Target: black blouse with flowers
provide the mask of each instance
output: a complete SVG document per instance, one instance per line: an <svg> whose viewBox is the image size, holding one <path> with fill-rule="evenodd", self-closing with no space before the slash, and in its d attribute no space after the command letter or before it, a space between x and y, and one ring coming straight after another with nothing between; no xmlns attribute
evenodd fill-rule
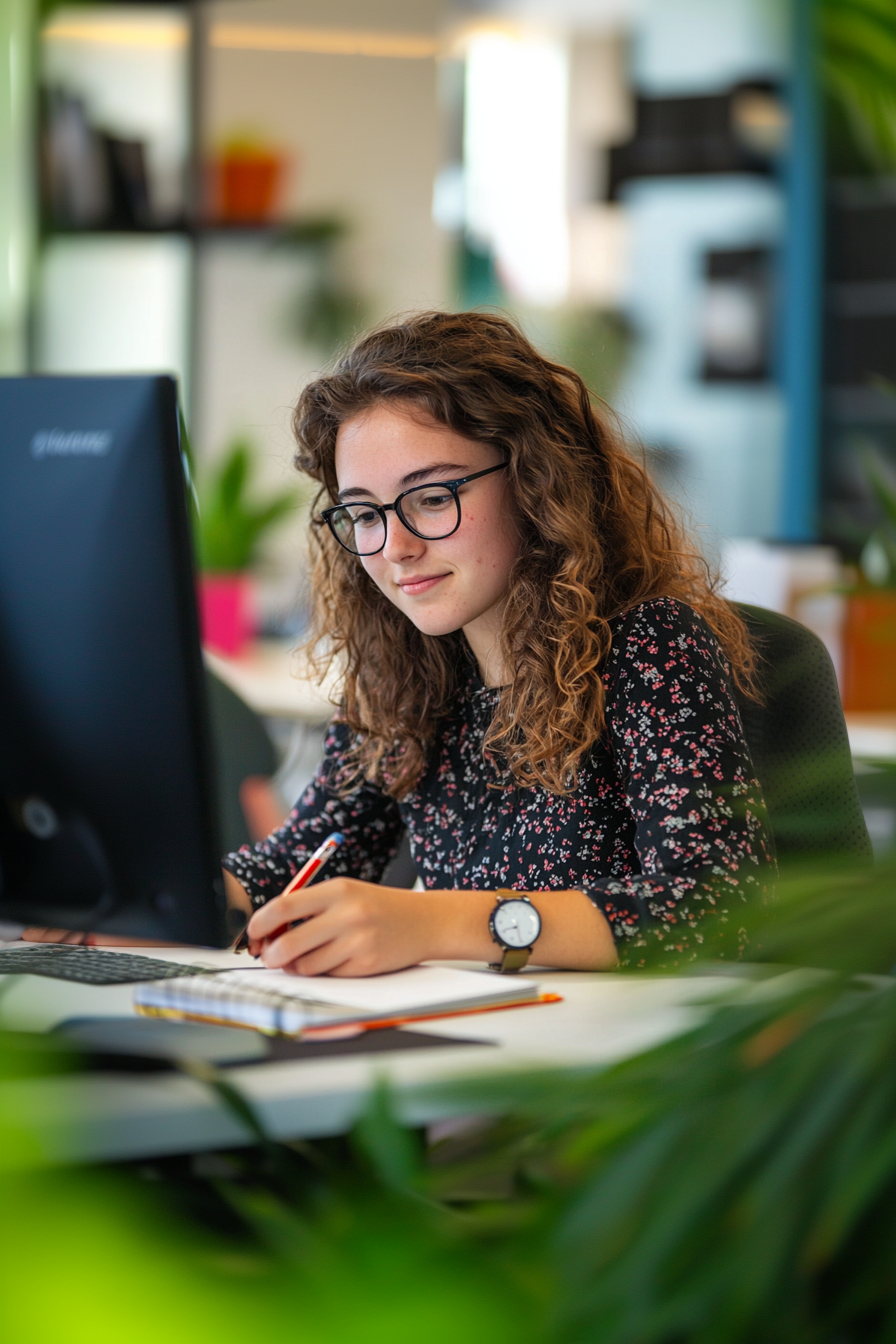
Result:
<svg viewBox="0 0 896 1344"><path fill-rule="evenodd" d="M263 841L224 859L257 906L278 894L314 848L332 831L342 831L346 840L327 868L327 876L345 875L378 882L407 828L415 864L426 888L540 891L581 889L595 902L612 926L621 960L637 964L648 950L681 956L703 941L702 923L711 912L736 923L738 907L765 896L774 864L771 834L720 646L702 618L681 602L663 598L643 603L616 620L606 670L606 731L584 760L574 792L559 797L541 788L489 787L499 782L495 767L483 758L482 742L501 692L484 687L474 670L459 688L454 711L442 721L426 771L413 791L398 803L370 784L341 799L327 785L349 743L345 727L331 724L320 769L283 826Z"/></svg>

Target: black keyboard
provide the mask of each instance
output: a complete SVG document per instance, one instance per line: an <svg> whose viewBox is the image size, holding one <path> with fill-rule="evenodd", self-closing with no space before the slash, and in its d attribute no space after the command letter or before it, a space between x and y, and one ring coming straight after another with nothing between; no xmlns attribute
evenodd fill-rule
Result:
<svg viewBox="0 0 896 1344"><path fill-rule="evenodd" d="M122 984L215 973L216 967L176 963L137 954L122 953L75 945L57 944L38 944L0 950L0 975L28 974L98 985Z"/></svg>

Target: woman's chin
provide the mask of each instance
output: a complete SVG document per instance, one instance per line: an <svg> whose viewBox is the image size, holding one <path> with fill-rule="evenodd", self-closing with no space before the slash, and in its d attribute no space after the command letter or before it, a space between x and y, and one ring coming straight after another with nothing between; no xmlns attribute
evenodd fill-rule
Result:
<svg viewBox="0 0 896 1344"><path fill-rule="evenodd" d="M435 637L449 635L461 629L465 622L454 614L447 614L435 612L418 611L414 612L405 611L405 615L418 630L425 635Z"/></svg>

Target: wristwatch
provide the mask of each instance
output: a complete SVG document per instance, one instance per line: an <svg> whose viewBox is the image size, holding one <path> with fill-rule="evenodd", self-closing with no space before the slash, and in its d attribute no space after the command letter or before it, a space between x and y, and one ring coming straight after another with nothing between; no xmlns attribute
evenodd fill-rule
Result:
<svg viewBox="0 0 896 1344"><path fill-rule="evenodd" d="M541 932L541 919L537 910L527 897L511 890L502 889L497 892L498 902L489 917L489 928L492 938L504 950L500 962L492 963L489 968L506 974L518 972L528 963L533 946Z"/></svg>

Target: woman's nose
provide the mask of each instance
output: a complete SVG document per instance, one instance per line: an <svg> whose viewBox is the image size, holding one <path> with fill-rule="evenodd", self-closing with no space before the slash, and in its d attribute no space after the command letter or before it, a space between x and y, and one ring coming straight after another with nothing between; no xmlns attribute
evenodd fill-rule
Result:
<svg viewBox="0 0 896 1344"><path fill-rule="evenodd" d="M382 554L387 561L399 562L413 556L419 556L425 548L425 542L405 526L395 511L389 511L386 515L387 521L386 528L387 532L386 541Z"/></svg>

